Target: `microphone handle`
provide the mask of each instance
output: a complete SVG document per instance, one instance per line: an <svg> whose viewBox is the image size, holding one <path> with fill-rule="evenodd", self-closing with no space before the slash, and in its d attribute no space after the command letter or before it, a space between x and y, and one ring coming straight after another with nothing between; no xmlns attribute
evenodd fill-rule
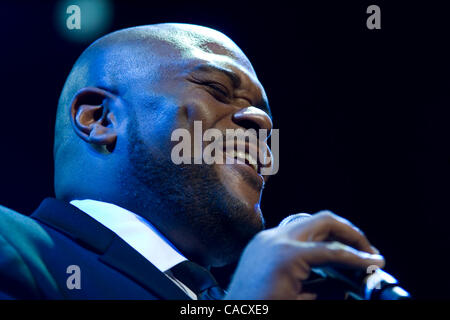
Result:
<svg viewBox="0 0 450 320"><path fill-rule="evenodd" d="M349 269L326 267L312 268L313 277L311 281L306 281L305 285L321 285L330 279L343 285L346 297L350 296L358 300L404 300L411 299L411 295L405 290L400 287L397 280L392 276L379 268L375 266L364 271L357 271ZM312 216L306 213L296 213L285 218L280 222L279 226L283 226L290 223L299 223Z"/></svg>
<svg viewBox="0 0 450 320"><path fill-rule="evenodd" d="M349 269L325 267L320 267L318 268L312 268L312 272L317 276L323 278L325 282L330 280L339 282L343 284L342 288L345 292L344 297L349 295L353 298L359 300L404 300L411 299L411 295L407 291L400 287L397 280L391 275L379 268L368 268L366 271Z"/></svg>

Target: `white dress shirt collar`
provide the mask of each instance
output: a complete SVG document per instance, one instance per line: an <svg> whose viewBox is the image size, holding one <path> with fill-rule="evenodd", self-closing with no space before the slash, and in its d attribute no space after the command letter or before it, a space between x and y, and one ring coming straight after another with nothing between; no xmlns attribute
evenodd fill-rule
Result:
<svg viewBox="0 0 450 320"><path fill-rule="evenodd" d="M179 263L187 260L153 225L143 218L130 211L113 204L94 200L87 199L85 200L74 200L70 202L73 205L90 216L103 225L115 233L137 251L163 273Z"/></svg>

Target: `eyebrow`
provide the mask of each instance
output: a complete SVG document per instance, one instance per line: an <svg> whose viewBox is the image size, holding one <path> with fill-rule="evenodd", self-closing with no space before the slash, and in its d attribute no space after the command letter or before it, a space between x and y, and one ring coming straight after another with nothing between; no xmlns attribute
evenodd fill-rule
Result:
<svg viewBox="0 0 450 320"><path fill-rule="evenodd" d="M194 73L196 71L210 72L210 73L214 72L218 72L223 74L227 76L231 81L233 85L233 87L238 88L241 84L241 80L239 76L232 71L226 68L219 66L211 64L202 64L197 66L193 69Z"/></svg>
<svg viewBox="0 0 450 320"><path fill-rule="evenodd" d="M231 70L223 67L211 64L201 64L197 66L191 71L196 72L194 71L211 72L209 73L215 72L219 72L225 75L230 79L232 83L234 88L239 88L241 85L241 80L239 76ZM266 100L264 99L259 100L254 107L260 108L268 114L271 119L273 117L272 116L270 108Z"/></svg>

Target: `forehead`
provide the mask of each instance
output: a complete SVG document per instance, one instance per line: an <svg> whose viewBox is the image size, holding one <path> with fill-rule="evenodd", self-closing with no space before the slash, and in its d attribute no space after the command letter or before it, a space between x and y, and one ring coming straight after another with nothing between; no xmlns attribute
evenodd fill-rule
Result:
<svg viewBox="0 0 450 320"><path fill-rule="evenodd" d="M268 100L263 87L259 81L250 61L237 45L224 35L220 34L220 37L213 38L195 37L184 37L178 38L174 41L164 41L164 43L160 43L159 53L164 62L160 66L166 70L172 71L177 75L184 75L195 72L222 73L229 77L236 87L240 86L250 88L259 92L262 100Z"/></svg>
<svg viewBox="0 0 450 320"><path fill-rule="evenodd" d="M191 72L220 70L225 72L232 79L239 80L243 87L250 88L258 94L262 100L267 100L265 92L257 77L255 72L249 60L239 47L227 36L213 29L193 25L175 24L166 24L147 27L137 27L115 33L101 41L107 44L107 57L103 60L110 63L101 69L107 71L105 77L121 86L127 87L130 83L156 83L160 80L168 81L178 79L183 75Z"/></svg>
<svg viewBox="0 0 450 320"><path fill-rule="evenodd" d="M194 68L198 65L207 64L224 68L233 69L242 72L250 78L257 81L256 74L249 60L239 47L230 39L224 35L214 30L204 32L207 34L189 33L177 33L175 36L167 37L152 47L157 50L161 58L165 61L165 65L177 66L181 69L190 69Z"/></svg>
<svg viewBox="0 0 450 320"><path fill-rule="evenodd" d="M221 59L232 61L237 64L242 66L254 75L254 71L250 62L240 48L228 37L222 33L212 29L195 25L181 24L169 25L161 27L159 39L164 41L171 45L174 49L178 51L186 58L202 59L206 60Z"/></svg>

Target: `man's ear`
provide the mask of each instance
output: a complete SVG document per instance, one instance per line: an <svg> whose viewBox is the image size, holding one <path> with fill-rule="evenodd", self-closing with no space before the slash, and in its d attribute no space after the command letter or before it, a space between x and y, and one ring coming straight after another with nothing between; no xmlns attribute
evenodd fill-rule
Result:
<svg viewBox="0 0 450 320"><path fill-rule="evenodd" d="M105 149L110 152L112 152L116 143L117 135L116 129L117 125L114 114L110 109L111 102L114 97L111 93L103 89L92 87L87 87L78 91L73 98L71 105L71 116L72 126L77 135L87 142L100 149Z"/></svg>

